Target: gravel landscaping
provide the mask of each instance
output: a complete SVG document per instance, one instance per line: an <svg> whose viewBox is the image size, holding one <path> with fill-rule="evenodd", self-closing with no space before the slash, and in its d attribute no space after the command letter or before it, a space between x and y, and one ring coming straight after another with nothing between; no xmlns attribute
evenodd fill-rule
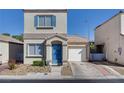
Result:
<svg viewBox="0 0 124 93"><path fill-rule="evenodd" d="M42 73L46 73L47 71L47 73L51 71L49 70L51 70L49 66L39 67L41 66L34 66L30 65L20 64L21 65L16 65L16 68L12 70L9 69L9 67L5 69L0 72L0 75L25 75L32 72L38 73L36 72Z"/></svg>
<svg viewBox="0 0 124 93"><path fill-rule="evenodd" d="M71 67L69 63L65 64L62 66L61 72L61 75L66 76L72 76L72 72Z"/></svg>

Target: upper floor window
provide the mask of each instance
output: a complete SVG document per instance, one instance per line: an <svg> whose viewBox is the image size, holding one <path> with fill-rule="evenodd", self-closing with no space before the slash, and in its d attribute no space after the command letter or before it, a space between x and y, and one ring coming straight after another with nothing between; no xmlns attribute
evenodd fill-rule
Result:
<svg viewBox="0 0 124 93"><path fill-rule="evenodd" d="M35 16L35 22L34 20L35 24L34 22L35 26L35 27L40 28L52 28L56 26L56 17L52 15L41 15L39 16Z"/></svg>

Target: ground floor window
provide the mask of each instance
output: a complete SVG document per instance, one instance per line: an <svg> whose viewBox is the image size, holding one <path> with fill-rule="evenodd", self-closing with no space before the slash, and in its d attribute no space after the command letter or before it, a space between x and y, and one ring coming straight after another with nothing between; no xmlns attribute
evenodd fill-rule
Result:
<svg viewBox="0 0 124 93"><path fill-rule="evenodd" d="M43 51L42 52L43 48L42 50L42 44L28 44L28 55L31 56L41 56Z"/></svg>

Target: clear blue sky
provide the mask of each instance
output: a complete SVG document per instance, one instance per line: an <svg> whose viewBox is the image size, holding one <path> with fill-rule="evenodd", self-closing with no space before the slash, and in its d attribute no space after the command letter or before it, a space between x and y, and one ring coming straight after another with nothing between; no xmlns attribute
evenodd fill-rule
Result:
<svg viewBox="0 0 124 93"><path fill-rule="evenodd" d="M91 9L87 10L83 9L73 10L74 9L69 9L68 12L68 34L74 34L79 35L85 37L89 36L88 35L88 30L90 33L90 40L94 40L94 30L96 26L97 26L114 15L120 11L121 10L113 10L115 9L109 10L97 10ZM23 27L24 23L23 20L24 22L23 10L18 10L20 9L15 10L11 9L12 10L7 9L9 10L4 10L0 9L0 33L4 33L19 34L23 33L24 25Z"/></svg>
<svg viewBox="0 0 124 93"><path fill-rule="evenodd" d="M18 34L23 33L23 31L24 25L23 27L24 21L23 23L24 19L23 10L20 10L16 9L18 10L13 9L9 10L11 9L3 10L5 9L0 9L0 33L5 33Z"/></svg>

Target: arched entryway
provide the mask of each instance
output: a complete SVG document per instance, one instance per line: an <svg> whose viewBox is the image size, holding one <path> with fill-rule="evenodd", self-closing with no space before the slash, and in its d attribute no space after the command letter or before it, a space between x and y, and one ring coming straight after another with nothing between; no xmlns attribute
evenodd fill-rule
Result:
<svg viewBox="0 0 124 93"><path fill-rule="evenodd" d="M53 41L51 42L52 48L52 64L55 65L62 65L62 42L60 41Z"/></svg>
<svg viewBox="0 0 124 93"><path fill-rule="evenodd" d="M50 65L61 65L66 62L67 62L67 38L63 36L59 35L55 34L57 35L53 35L52 37L47 38L45 44L46 42L46 62Z"/></svg>

